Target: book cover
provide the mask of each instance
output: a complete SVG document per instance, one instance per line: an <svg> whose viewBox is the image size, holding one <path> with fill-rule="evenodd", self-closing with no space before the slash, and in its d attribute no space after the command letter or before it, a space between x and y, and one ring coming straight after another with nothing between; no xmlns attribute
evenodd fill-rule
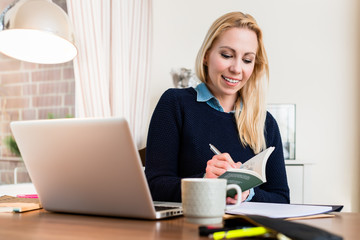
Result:
<svg viewBox="0 0 360 240"><path fill-rule="evenodd" d="M242 192L252 188L257 186L265 182L259 175L252 173L249 171L233 171L229 170L219 177L219 178L223 178L227 179L227 184L238 184L241 188Z"/></svg>

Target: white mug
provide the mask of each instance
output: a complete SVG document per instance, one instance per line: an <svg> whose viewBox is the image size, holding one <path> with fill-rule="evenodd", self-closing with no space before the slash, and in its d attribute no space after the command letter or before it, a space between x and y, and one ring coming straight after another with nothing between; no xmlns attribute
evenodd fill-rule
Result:
<svg viewBox="0 0 360 240"><path fill-rule="evenodd" d="M241 188L235 184L231 184L227 185L227 179L209 178L185 178L181 180L182 200L182 204L185 220L192 223L201 224L216 224L222 222L222 218L226 210L229 210L238 207L241 203ZM226 206L226 192L230 189L236 190L238 197L237 204Z"/></svg>

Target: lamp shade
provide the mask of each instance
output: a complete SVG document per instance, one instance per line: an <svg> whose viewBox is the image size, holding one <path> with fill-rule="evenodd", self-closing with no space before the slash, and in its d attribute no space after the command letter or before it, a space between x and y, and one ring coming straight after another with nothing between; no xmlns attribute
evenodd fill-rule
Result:
<svg viewBox="0 0 360 240"><path fill-rule="evenodd" d="M11 57L24 61L45 64L50 64L63 63L72 60L77 54L77 48L75 47L73 30L67 15L62 9L50 0L21 0L16 2L5 10L0 17L0 52Z"/></svg>

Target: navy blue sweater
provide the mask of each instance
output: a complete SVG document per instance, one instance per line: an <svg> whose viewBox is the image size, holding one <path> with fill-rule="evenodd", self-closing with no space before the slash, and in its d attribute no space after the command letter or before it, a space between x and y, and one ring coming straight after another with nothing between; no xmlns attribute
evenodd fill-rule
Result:
<svg viewBox="0 0 360 240"><path fill-rule="evenodd" d="M169 89L161 97L153 113L149 128L146 152L146 163L145 172L153 199L157 201L166 201L181 202L181 178L200 178L204 176L207 163L213 155L209 148L209 142L217 147L220 151L229 153L235 162L239 161L243 163L255 155L251 148L243 146L240 141L233 113L220 112L212 108L205 102L196 102L196 91L192 88L185 89ZM265 136L267 146L276 146L267 163L266 170L267 182L254 189L255 195L251 201L262 202L289 203L289 190L286 175L281 138L277 124L271 114L267 112Z"/></svg>

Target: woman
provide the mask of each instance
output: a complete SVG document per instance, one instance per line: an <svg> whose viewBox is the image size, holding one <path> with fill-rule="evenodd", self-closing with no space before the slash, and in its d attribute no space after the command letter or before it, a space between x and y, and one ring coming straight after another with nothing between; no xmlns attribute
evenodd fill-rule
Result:
<svg viewBox="0 0 360 240"><path fill-rule="evenodd" d="M276 146L269 158L266 169L267 182L253 189L243 192L241 197L243 201L251 201L289 203L289 191L285 169L282 144L278 127L274 118L266 111L265 94L268 72L268 62L262 39L262 33L255 20L250 15L239 12L227 13L215 21L210 28L200 49L196 61L196 74L202 82L196 88L176 89L169 89L161 97L155 109L151 120L148 134L145 171L151 192L154 200L181 202L181 178L198 177L215 178L219 176L231 167L238 167L243 163L269 146ZM208 149L210 143L217 147L223 154L215 155ZM230 204L235 199L226 199Z"/></svg>

